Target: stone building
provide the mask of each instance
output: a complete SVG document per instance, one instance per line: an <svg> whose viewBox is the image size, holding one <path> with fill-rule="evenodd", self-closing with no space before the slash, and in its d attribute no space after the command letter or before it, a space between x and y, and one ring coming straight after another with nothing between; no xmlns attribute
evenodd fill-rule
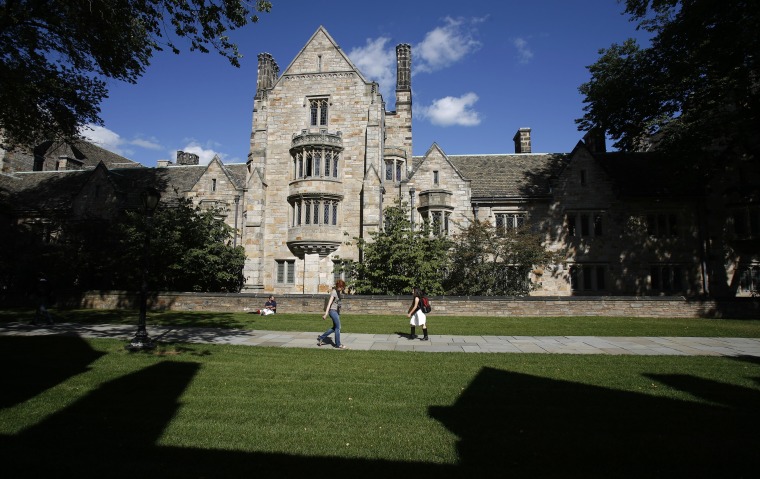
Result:
<svg viewBox="0 0 760 479"><path fill-rule="evenodd" d="M71 216L109 215L108 205L117 208L136 204L141 189L152 185L162 190L162 203L183 196L198 205L219 208L227 223L236 230L235 243L246 247L245 291L299 294L326 293L335 281L335 262L360 259L353 237L367 238L382 227L383 208L400 200L411 205L414 225L428 222L438 234L452 235L475 220L490 222L498 231L526 225L543 234L545 247L557 254L555 264L534 266L530 280L539 285L533 295L682 295L749 296L760 284L760 175L755 164L738 162L708 177L690 177L654 152L640 153L606 152L603 136L591 131L567 153L532 153L531 128L516 128L513 153L482 155L446 155L444 145L432 144L422 156L412 156L412 50L408 44L397 45L396 111L387 111L377 84L364 77L324 28L319 27L283 72L270 54L259 54L249 155L245 164L223 164L217 157L208 165L199 165L195 155L178 152L176 165L168 162L149 169L91 147L87 154L43 144L31 153L3 152L0 200L8 205L14 221L44 216L53 205ZM33 191L49 189L60 182L54 201L44 207Z"/></svg>

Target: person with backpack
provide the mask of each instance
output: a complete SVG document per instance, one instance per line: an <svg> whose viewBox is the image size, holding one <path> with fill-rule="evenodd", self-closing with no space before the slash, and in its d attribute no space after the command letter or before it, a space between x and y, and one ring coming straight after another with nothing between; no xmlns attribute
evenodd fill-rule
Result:
<svg viewBox="0 0 760 479"><path fill-rule="evenodd" d="M426 316L424 309L429 310L429 301L424 293L417 287L412 288L413 297L413 301L408 310L407 315L410 319L411 331L409 338L411 340L418 338L415 332L417 326L422 326L423 334L423 338L420 339L427 342L428 338L428 331L426 321ZM428 306L423 309L423 305L428 305Z"/></svg>

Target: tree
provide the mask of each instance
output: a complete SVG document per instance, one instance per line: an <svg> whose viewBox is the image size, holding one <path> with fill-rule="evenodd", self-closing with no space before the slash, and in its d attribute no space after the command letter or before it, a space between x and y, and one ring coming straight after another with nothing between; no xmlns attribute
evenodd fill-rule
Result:
<svg viewBox="0 0 760 479"><path fill-rule="evenodd" d="M524 227L498 231L488 222L475 221L454 238L450 261L451 270L446 282L447 294L457 295L508 296L520 296L528 294L534 287L529 278L529 273L534 266L544 265L551 261L551 256L541 244L541 237Z"/></svg>
<svg viewBox="0 0 760 479"><path fill-rule="evenodd" d="M643 29L652 33L651 47L642 48L633 39L601 51L599 61L588 67L592 78L578 88L585 97L584 116L576 121L580 130L602 129L615 141L613 146L627 151L644 149L653 142L664 152L680 152L685 159L695 152L710 151L740 157L756 159L760 148L760 54L760 3L752 0L625 0L625 13Z"/></svg>
<svg viewBox="0 0 760 479"><path fill-rule="evenodd" d="M233 229L217 217L218 212L214 210L204 210L192 206L191 200L180 200L177 205L158 209L152 219L150 270L151 277L149 281L153 288L172 291L216 292L238 292L243 285L244 279L242 272L245 260L244 247L230 245ZM121 249L126 257L141 258L145 231L143 212L132 211L118 226L122 239Z"/></svg>
<svg viewBox="0 0 760 479"><path fill-rule="evenodd" d="M47 139L76 137L81 126L90 123L102 126L99 104L107 95L107 80L112 79L134 83L144 72L154 52L167 48L176 53L180 51L174 38L188 39L191 51L208 52L211 47L228 59L233 66L239 66L240 55L236 45L230 41L227 33L259 19L250 12L270 12L270 1L256 0L251 3L241 0L7 0L0 3L0 129L9 145L32 145Z"/></svg>
<svg viewBox="0 0 760 479"><path fill-rule="evenodd" d="M424 224L422 229L413 229L410 220L410 211L406 203L387 207L384 211L385 225L382 231L371 233L371 242L358 238L358 244L363 254L363 261L355 265L356 279L352 285L356 292L363 294L409 294L413 286L417 286L430 295L443 294L442 281L447 268L449 241L446 237L431 235L428 226Z"/></svg>
<svg viewBox="0 0 760 479"><path fill-rule="evenodd" d="M114 220L97 220L73 221L69 219L48 218L43 222L16 225L0 224L0 239L9 246L0 255L0 288L10 296L23 295L32 291L39 273L44 272L56 290L138 290L141 284L146 224L145 214L140 211L128 211ZM245 281L242 272L245 260L244 247L230 245L232 229L217 217L214 210L204 211L192 206L191 200L182 200L175 206L158 208L152 219L149 278L150 289L169 291L238 292Z"/></svg>

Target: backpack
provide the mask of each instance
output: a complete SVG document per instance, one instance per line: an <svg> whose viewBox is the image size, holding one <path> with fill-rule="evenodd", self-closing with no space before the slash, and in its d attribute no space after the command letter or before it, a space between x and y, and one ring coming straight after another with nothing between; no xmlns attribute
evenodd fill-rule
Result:
<svg viewBox="0 0 760 479"><path fill-rule="evenodd" d="M432 308L429 300L426 296L422 296L420 299L420 310L424 313L426 314L431 312Z"/></svg>

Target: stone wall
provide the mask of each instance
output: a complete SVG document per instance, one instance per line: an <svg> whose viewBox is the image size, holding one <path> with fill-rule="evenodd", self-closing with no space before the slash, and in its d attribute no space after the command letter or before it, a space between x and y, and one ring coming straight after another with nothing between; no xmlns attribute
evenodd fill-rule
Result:
<svg viewBox="0 0 760 479"><path fill-rule="evenodd" d="M738 298L722 300L703 300L672 297L535 297L523 298L501 297L431 297L433 316L464 316L469 315L507 317L513 316L532 317L596 316L686 318L716 318L755 319L760 318L760 300L749 298ZM163 293L149 298L149 310L233 312L247 312L254 311L263 305L267 298L266 294L242 293L238 294L210 293ZM345 297L343 301L343 314L395 314L404 315L411 301L411 296L366 296L355 295ZM64 299L59 297L56 307L98 309L134 309L138 307L139 296L132 292L90 292L81 296ZM323 313L328 295L302 295L277 295L279 313Z"/></svg>

